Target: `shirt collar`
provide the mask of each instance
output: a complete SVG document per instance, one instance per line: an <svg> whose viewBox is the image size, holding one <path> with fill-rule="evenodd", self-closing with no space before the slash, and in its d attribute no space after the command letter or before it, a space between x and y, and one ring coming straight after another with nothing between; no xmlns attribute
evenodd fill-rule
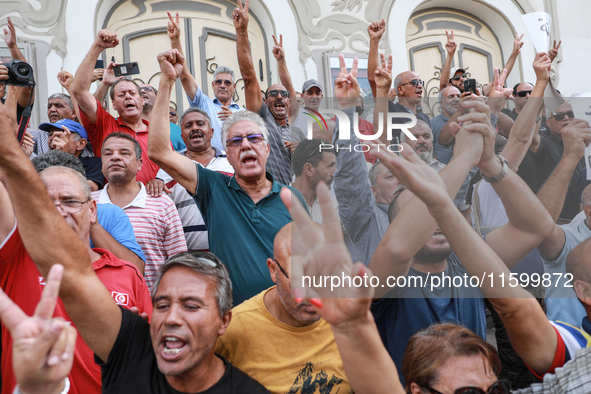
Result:
<svg viewBox="0 0 591 394"><path fill-rule="evenodd" d="M281 191L282 187L276 182L275 181L273 176L270 172L266 171L266 179L272 181L272 185L271 194L274 193L278 193ZM243 190L237 182L235 178L235 176L232 176L228 184L229 187L235 190Z"/></svg>
<svg viewBox="0 0 591 394"><path fill-rule="evenodd" d="M145 187L142 182L136 182L140 185L141 189L132 202L122 208L124 209L130 207L145 208L146 203L147 193ZM100 191L99 197L97 203L100 204L113 204L108 194L108 189L109 183Z"/></svg>
<svg viewBox="0 0 591 394"><path fill-rule="evenodd" d="M232 100L231 104L227 107L230 108L240 109L239 105L235 102ZM218 98L216 96L213 100L214 103L220 105L220 106L222 105Z"/></svg>

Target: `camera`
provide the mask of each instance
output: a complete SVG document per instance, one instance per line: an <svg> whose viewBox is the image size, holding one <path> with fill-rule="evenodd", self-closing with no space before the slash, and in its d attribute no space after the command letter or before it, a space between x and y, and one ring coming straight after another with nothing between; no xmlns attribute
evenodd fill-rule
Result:
<svg viewBox="0 0 591 394"><path fill-rule="evenodd" d="M477 94L477 84L475 79L468 79L464 81L464 92L470 92L474 94Z"/></svg>
<svg viewBox="0 0 591 394"><path fill-rule="evenodd" d="M114 74L116 77L123 76L131 75L140 73L139 68L139 66L137 62L130 62L132 63L127 63L116 65L113 68Z"/></svg>
<svg viewBox="0 0 591 394"><path fill-rule="evenodd" d="M34 78L33 69L29 64L23 61L16 59L14 59L7 63L3 65L8 69L8 74L9 78L3 82L8 85L19 86L24 86L31 87L35 86Z"/></svg>

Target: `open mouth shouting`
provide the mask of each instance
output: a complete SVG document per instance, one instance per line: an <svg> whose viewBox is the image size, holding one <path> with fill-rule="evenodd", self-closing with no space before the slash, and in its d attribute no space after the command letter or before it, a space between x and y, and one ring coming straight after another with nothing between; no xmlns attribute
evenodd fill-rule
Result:
<svg viewBox="0 0 591 394"><path fill-rule="evenodd" d="M257 160L257 153L253 150L249 150L241 152L240 157L240 162L246 164L254 164Z"/></svg>
<svg viewBox="0 0 591 394"><path fill-rule="evenodd" d="M187 343L183 340L177 337L173 336L165 336L161 345L161 354L163 358L170 361L175 359L180 356L180 355L186 347Z"/></svg>

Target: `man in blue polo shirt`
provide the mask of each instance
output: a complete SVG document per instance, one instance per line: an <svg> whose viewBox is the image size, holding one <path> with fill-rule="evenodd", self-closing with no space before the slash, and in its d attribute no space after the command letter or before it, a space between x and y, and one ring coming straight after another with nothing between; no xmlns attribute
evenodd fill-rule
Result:
<svg viewBox="0 0 591 394"><path fill-rule="evenodd" d="M168 102L173 85L183 69L185 58L175 49L157 55L161 70L160 93L157 98L152 117L152 126L149 137L149 156L193 196L202 214L208 231L210 251L220 258L228 268L233 286L234 305L236 305L273 285L266 263L267 258L273 258L273 238L281 228L291 221L291 216L280 200L279 191L286 186L276 182L271 174L265 170L269 154L268 131L265 123L259 115L249 111L236 112L225 121L222 130L222 138L228 161L235 171L233 176L212 171L196 164L186 156L175 154L167 140ZM292 189L301 201L305 204L300 192Z"/></svg>
<svg viewBox="0 0 591 394"><path fill-rule="evenodd" d="M214 72L212 84L212 88L215 98L211 99L204 93L191 73L186 63L180 76L183 88L188 98L191 107L195 107L204 110L212 121L212 126L214 130L214 134L211 140L212 146L220 150L224 150L221 140L221 130L223 122L234 112L244 110L232 99L236 88L236 84L234 71L230 68L225 66L218 66ZM183 54L180 39L180 28L179 15L177 12L175 20L168 12L169 20L167 30L171 43L171 47Z"/></svg>

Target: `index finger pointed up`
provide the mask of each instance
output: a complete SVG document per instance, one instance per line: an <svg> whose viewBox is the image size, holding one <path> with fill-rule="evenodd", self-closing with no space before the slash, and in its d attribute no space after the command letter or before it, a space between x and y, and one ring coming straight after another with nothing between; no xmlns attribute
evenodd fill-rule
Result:
<svg viewBox="0 0 591 394"><path fill-rule="evenodd" d="M521 36L518 37L518 40L521 41L524 35L524 33L522 33Z"/></svg>
<svg viewBox="0 0 591 394"><path fill-rule="evenodd" d="M48 320L52 318L57 301L64 268L61 264L57 264L52 266L46 280L46 285L43 291L40 302L38 304L35 311L34 316L46 320Z"/></svg>
<svg viewBox="0 0 591 394"><path fill-rule="evenodd" d="M245 3L244 10L246 14L248 14L249 6L249 0L246 0Z"/></svg>
<svg viewBox="0 0 591 394"><path fill-rule="evenodd" d="M322 215L323 229L325 240L330 243L334 243L343 242L343 236L339 220L332 201L329 190L324 182L319 182L316 188L318 200L319 201Z"/></svg>

